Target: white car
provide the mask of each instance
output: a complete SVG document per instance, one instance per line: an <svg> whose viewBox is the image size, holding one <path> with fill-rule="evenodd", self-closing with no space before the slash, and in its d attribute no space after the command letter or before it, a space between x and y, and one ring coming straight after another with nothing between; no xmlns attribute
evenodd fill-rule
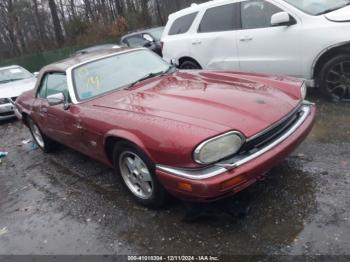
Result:
<svg viewBox="0 0 350 262"><path fill-rule="evenodd" d="M210 69L231 70L293 76L305 78L308 86L320 86L323 93L333 100L341 100L350 99L350 0L217 0L198 5L194 4L190 7L170 15L162 37L163 53L164 59L169 62L175 59L181 69Z"/></svg>
<svg viewBox="0 0 350 262"><path fill-rule="evenodd" d="M0 67L0 121L8 119L15 117L15 108L14 104L17 97L24 92L33 89L36 82L36 76L25 69L16 65L12 66L4 67Z"/></svg>

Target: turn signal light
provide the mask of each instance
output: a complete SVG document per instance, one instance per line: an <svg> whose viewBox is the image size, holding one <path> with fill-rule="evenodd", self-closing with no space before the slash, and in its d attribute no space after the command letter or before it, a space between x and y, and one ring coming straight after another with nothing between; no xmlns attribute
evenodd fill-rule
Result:
<svg viewBox="0 0 350 262"><path fill-rule="evenodd" d="M223 189L231 187L236 185L236 186L241 184L247 181L248 180L245 176L244 174L242 175L241 175L234 177L233 178L226 181L221 184L221 188Z"/></svg>
<svg viewBox="0 0 350 262"><path fill-rule="evenodd" d="M178 182L178 188L181 189L185 191L192 192L192 185L188 183L184 182Z"/></svg>

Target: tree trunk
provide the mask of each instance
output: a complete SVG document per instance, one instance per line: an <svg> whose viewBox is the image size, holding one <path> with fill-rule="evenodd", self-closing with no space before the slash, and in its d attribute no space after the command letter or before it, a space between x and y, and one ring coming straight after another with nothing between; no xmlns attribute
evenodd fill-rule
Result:
<svg viewBox="0 0 350 262"><path fill-rule="evenodd" d="M117 15L125 16L124 15L124 6L122 0L115 0L115 3L117 11Z"/></svg>
<svg viewBox="0 0 350 262"><path fill-rule="evenodd" d="M143 20L145 26L147 26L151 25L151 18L149 14L148 7L149 0L141 0L141 4Z"/></svg>
<svg viewBox="0 0 350 262"><path fill-rule="evenodd" d="M21 53L19 48L18 45L17 37L14 32L15 32L15 21L14 16L15 18L15 13L13 8L13 4L12 0L8 0L7 2L8 6L8 26L7 28L9 36L10 41L11 41L14 54L17 55Z"/></svg>
<svg viewBox="0 0 350 262"><path fill-rule="evenodd" d="M59 46L63 46L62 45L64 41L62 30L58 15L57 11L57 7L55 1L53 0L48 0L50 10L52 18L54 29L56 40L56 41Z"/></svg>
<svg viewBox="0 0 350 262"><path fill-rule="evenodd" d="M164 19L163 19L160 7L159 0L155 0L156 8L158 14L157 18L158 16L158 20L161 25L164 25Z"/></svg>
<svg viewBox="0 0 350 262"><path fill-rule="evenodd" d="M92 21L96 21L95 18L94 13L92 11L91 7L90 0L84 0L85 8L86 17L90 18Z"/></svg>
<svg viewBox="0 0 350 262"><path fill-rule="evenodd" d="M74 21L76 19L76 15L75 8L74 0L70 0L70 3L71 13Z"/></svg>
<svg viewBox="0 0 350 262"><path fill-rule="evenodd" d="M34 5L34 22L36 29L37 27L37 32L39 36L38 43L38 45L41 50L44 48L43 43L46 42L46 38L47 40L44 29L42 26L42 23L43 21L40 22L39 10L38 9L38 4L37 0L32 0L32 1Z"/></svg>

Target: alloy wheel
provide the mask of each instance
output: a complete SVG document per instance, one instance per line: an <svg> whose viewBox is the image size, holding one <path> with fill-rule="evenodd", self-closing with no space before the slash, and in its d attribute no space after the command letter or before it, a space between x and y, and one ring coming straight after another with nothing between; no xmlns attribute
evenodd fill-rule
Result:
<svg viewBox="0 0 350 262"><path fill-rule="evenodd" d="M42 148L44 148L45 144L44 145L44 140L41 133L39 128L36 124L31 121L31 128L34 139L37 144Z"/></svg>
<svg viewBox="0 0 350 262"><path fill-rule="evenodd" d="M332 66L328 72L326 76L326 80L325 81L327 90L333 99L339 101L350 101L350 61L342 61Z"/></svg>
<svg viewBox="0 0 350 262"><path fill-rule="evenodd" d="M154 184L149 170L143 160L139 156L132 152L126 151L121 154L119 158L119 166L122 177L125 183L131 192L137 197L143 199L150 199L152 196L154 188Z"/></svg>

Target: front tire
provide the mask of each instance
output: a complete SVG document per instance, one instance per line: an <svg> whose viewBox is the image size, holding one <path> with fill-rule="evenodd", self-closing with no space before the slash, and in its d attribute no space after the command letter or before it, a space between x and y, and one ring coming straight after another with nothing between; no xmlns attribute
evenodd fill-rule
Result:
<svg viewBox="0 0 350 262"><path fill-rule="evenodd" d="M330 100L338 102L339 101L350 100L350 55L343 54L336 56L328 61L323 67L320 72L319 77L321 91L326 98Z"/></svg>
<svg viewBox="0 0 350 262"><path fill-rule="evenodd" d="M147 156L147 155L138 148L130 143L122 142L115 145L113 154L114 166L118 175L120 175L126 187L137 202L144 206L155 209L161 208L166 202L167 198L167 194L165 190L158 180L155 174L155 165Z"/></svg>
<svg viewBox="0 0 350 262"><path fill-rule="evenodd" d="M45 152L48 153L52 152L57 148L58 144L58 143L49 138L43 134L38 125L30 118L28 118L28 125L32 136L34 141L38 146L41 149Z"/></svg>

